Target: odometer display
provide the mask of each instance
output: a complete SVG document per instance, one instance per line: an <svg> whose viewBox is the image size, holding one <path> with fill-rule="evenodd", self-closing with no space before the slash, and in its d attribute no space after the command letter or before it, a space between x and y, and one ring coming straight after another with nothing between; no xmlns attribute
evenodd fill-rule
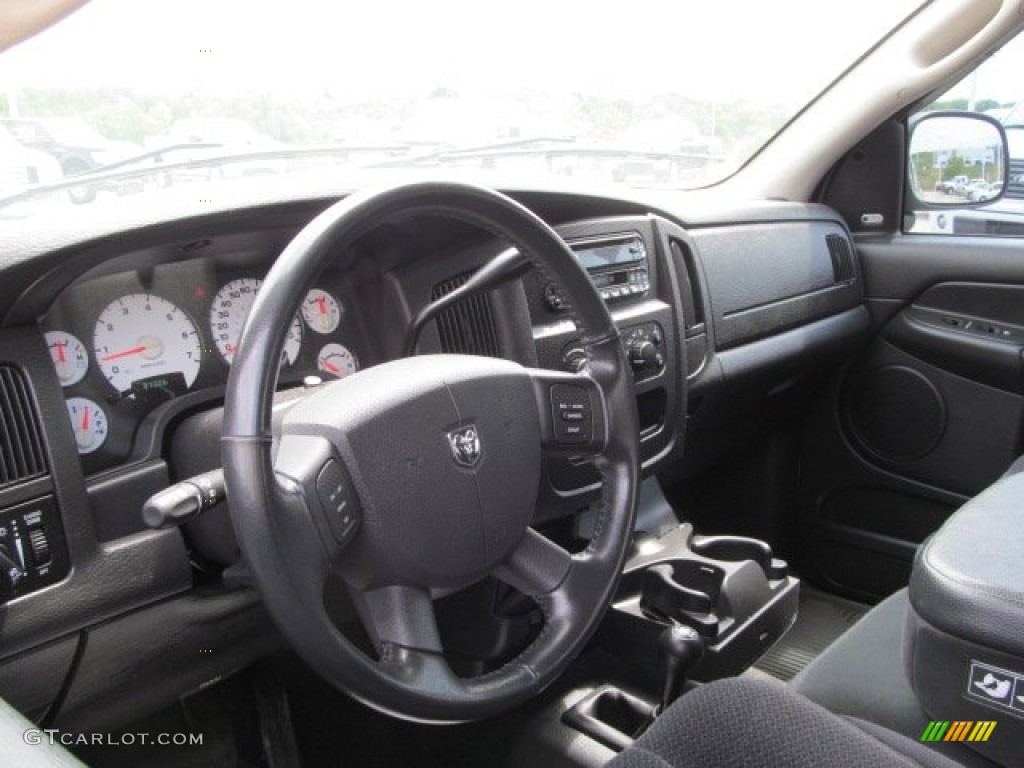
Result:
<svg viewBox="0 0 1024 768"><path fill-rule="evenodd" d="M159 296L142 293L126 295L112 302L102 311L96 323L93 342L95 356L99 367L106 379L118 393L129 393L134 381L162 374L181 373L187 386L191 387L199 372L201 357L201 342L197 329L191 320L179 307Z"/></svg>

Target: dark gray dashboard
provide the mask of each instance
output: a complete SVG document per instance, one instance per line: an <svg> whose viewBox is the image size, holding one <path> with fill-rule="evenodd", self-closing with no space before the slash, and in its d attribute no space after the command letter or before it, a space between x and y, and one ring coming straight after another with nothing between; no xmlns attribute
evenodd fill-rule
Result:
<svg viewBox="0 0 1024 768"><path fill-rule="evenodd" d="M138 514L143 500L185 473L202 470L218 460L219 417L227 368L208 323L211 296L233 279L260 277L293 234L331 201L288 201L179 219L126 224L126 230L101 231L95 223L33 241L24 231L0 243L0 297L9 309L0 332L0 363L21 372L35 397L48 459L45 475L0 487L0 511L37 499L53 498L71 570L56 583L0 604L0 695L38 716L57 717L63 702L71 720L125 711L110 705L154 655L160 655L166 696L173 697L255 657L278 642L227 546L202 549L196 537L231 537L224 514L203 529L146 531ZM645 473L699 471L756 435L763 420L783 413L787 398L849 352L867 326L856 254L839 217L827 207L765 203L692 215L636 200L524 191L512 194L554 226L570 244L625 236L642 238L646 251L646 285L630 274L614 285L629 288L607 298L629 354L649 343L635 377ZM408 323L419 307L505 247L469 227L445 221L388 221L358 244L350 269L326 272L320 284L345 306L343 321L281 369L281 385L299 396L305 378L318 372L318 347L342 343L364 367L400 356ZM42 331L67 330L92 351L99 314L119 297L139 293L167 298L192 319L203 353L195 380L158 402L143 404L114 388L93 360L85 377L64 388L58 379ZM550 288L533 273L464 309L467 317L490 328L483 353L550 368L571 366L576 330L561 310L549 303ZM577 514L596 497L595 475L586 464L564 459L546 466L538 522ZM79 456L65 406L66 397L86 397L108 409L110 450ZM448 331L437 323L425 333L420 351L476 351L457 345L480 342L454 320ZM221 661L195 665L182 638L219 644ZM133 657L125 674L105 652L124 642L157 646ZM179 623L177 639L144 629L155 621Z"/></svg>

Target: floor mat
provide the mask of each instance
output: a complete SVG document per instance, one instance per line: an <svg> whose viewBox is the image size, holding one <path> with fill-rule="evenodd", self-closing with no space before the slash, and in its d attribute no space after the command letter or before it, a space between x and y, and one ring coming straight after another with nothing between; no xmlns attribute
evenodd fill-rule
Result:
<svg viewBox="0 0 1024 768"><path fill-rule="evenodd" d="M755 668L783 681L789 681L825 649L834 640L855 623L871 607L829 595L802 585L797 619L794 625L784 637L755 664Z"/></svg>

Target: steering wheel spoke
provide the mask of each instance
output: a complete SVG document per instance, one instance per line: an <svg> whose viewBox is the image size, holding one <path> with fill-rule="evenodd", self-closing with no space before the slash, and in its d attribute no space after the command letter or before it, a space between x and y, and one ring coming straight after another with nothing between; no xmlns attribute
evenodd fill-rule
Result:
<svg viewBox="0 0 1024 768"><path fill-rule="evenodd" d="M602 389L594 379L585 373L574 373L530 368L528 372L533 385L541 433L542 446L549 454L581 456L595 456L603 453L608 442L607 425L607 404Z"/></svg>
<svg viewBox="0 0 1024 768"><path fill-rule="evenodd" d="M358 590L356 600L363 625L374 645L384 658L398 649L441 655L443 651L431 594L427 589L402 585L391 585L365 590Z"/></svg>
<svg viewBox="0 0 1024 768"><path fill-rule="evenodd" d="M572 556L564 549L530 527L518 546L495 570L493 576L526 594L536 598L549 595L559 589L565 581L573 565Z"/></svg>
<svg viewBox="0 0 1024 768"><path fill-rule="evenodd" d="M275 471L278 485L287 494L302 497L308 513L318 530L328 552L334 557L350 542L357 532L361 517L359 499L343 462L329 441L321 436L286 434L281 437L275 462Z"/></svg>

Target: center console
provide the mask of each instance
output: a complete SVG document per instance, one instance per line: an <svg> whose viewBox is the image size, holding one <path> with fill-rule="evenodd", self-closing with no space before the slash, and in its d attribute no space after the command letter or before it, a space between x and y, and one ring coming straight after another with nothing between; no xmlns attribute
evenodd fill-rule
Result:
<svg viewBox="0 0 1024 768"><path fill-rule="evenodd" d="M650 479L643 487L643 519L662 522L636 534L615 598L598 632L590 655L598 671L583 684L552 701L534 720L529 743L519 744L509 764L539 764L577 768L602 765L640 736L675 698L704 683L743 673L791 627L797 616L800 583L765 542L743 537L697 535L689 523L670 523L661 513L672 512Z"/></svg>
<svg viewBox="0 0 1024 768"><path fill-rule="evenodd" d="M615 752L627 747L686 686L740 674L766 652L791 626L797 615L799 582L765 542L743 537L695 535L692 526L685 522L657 537L641 534L636 539L616 597L598 636L598 642L625 659L661 663L660 698L651 697L649 681L637 680L638 687L629 691L614 685L603 685L587 693L562 714L563 725L586 735Z"/></svg>
<svg viewBox="0 0 1024 768"><path fill-rule="evenodd" d="M624 352L632 370L640 428L641 461L648 474L670 458L681 446L685 427L688 329L696 320L687 309L695 306L690 277L679 273L681 263L672 256L672 241L678 234L676 225L656 216L622 216L579 221L557 227L559 235L565 239L606 304L620 332ZM539 366L576 372L586 363L578 329L570 320L569 306L558 284L534 272L524 280L532 322ZM569 505L597 489L600 477L589 463L553 457L546 468L552 490ZM563 505L556 514L567 513Z"/></svg>
<svg viewBox="0 0 1024 768"><path fill-rule="evenodd" d="M667 625L678 624L692 628L705 640L705 652L690 674L692 680L706 681L742 673L786 632L797 617L799 580L789 574L787 563L773 556L770 546L761 541L744 537L695 535L690 523L684 523L658 538L642 534L638 536L604 627L602 640L631 658L650 658L658 656L657 640Z"/></svg>

